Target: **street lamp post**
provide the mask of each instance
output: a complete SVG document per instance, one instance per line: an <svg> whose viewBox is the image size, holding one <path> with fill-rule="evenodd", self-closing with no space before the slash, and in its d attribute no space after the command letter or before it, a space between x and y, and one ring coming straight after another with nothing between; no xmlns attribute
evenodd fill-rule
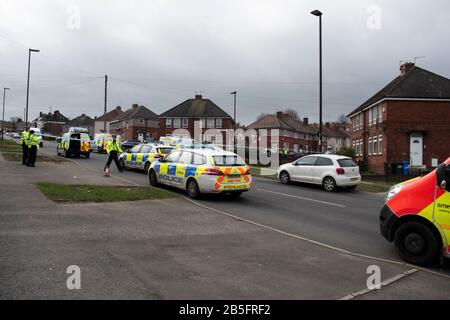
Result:
<svg viewBox="0 0 450 320"><path fill-rule="evenodd" d="M236 91L229 93L232 94L234 97L234 109L233 122L234 120L233 127L234 132L233 135L233 145L235 150L236 148L236 139L235 135L236 133L236 107L237 91Z"/></svg>
<svg viewBox="0 0 450 320"><path fill-rule="evenodd" d="M5 114L5 100L6 90L10 90L10 88L6 88L5 86L3 94L3 103L2 120L2 131L1 138L3 142L4 136L4 130Z"/></svg>
<svg viewBox="0 0 450 320"><path fill-rule="evenodd" d="M320 85L319 83L320 90L319 88L320 93L319 104L319 148L320 152L323 152L323 138L322 117L323 95L323 80L322 73L323 75L322 60L322 18L323 14L320 10L315 10L310 13L313 15L319 17L319 75L320 81L319 79Z"/></svg>
<svg viewBox="0 0 450 320"><path fill-rule="evenodd" d="M27 86L27 91L26 102L25 119L25 123L27 128L28 126L28 113L29 95L29 90L30 72L31 53L32 52L36 52L36 53L40 52L40 50L34 49L29 49L28 65L28 69Z"/></svg>

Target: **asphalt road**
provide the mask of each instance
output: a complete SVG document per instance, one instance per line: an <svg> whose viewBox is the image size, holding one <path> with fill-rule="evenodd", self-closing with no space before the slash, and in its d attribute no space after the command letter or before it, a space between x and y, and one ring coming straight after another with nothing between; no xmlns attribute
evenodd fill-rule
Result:
<svg viewBox="0 0 450 320"><path fill-rule="evenodd" d="M401 261L398 256L393 245L389 243L380 235L378 221L379 211L384 202L384 195L353 191L341 191L334 193L327 193L319 187L301 184L283 185L278 181L269 179L255 177L253 189L249 192L242 195L240 199L232 200L223 196L205 196L195 202L205 206L244 219L331 246L350 251L359 254L397 261ZM107 158L105 154L92 153L90 159L78 158L71 159L93 173L101 175ZM112 165L111 174L140 186L148 186L148 179L145 173L138 171L126 171L119 173L116 167ZM48 143L40 151L47 154L56 154L56 144ZM450 275L450 263L434 270ZM183 191L178 191L181 195L185 195Z"/></svg>

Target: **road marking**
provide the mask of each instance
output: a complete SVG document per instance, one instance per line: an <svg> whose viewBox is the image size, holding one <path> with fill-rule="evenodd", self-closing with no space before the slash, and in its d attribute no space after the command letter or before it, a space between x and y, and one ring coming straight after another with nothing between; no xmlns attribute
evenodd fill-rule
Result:
<svg viewBox="0 0 450 320"><path fill-rule="evenodd" d="M275 228L250 220L233 215L224 211L220 210L204 205L186 197L182 197L187 201L195 205L203 208L234 219L240 221L253 225L290 237L304 241L315 245L324 248L354 257L363 258L370 260L382 262L415 269L431 274L445 278L450 280L450 275L443 274L439 272L416 266L403 262L394 260L371 256L354 252L344 249L332 246L321 242L297 235Z"/></svg>
<svg viewBox="0 0 450 320"><path fill-rule="evenodd" d="M264 189L256 189L256 190L279 195L283 196L309 201L324 204L337 207L345 208L347 206L343 205L315 199L298 196L288 194L284 193L277 192Z"/></svg>
<svg viewBox="0 0 450 320"><path fill-rule="evenodd" d="M419 271L420 270L415 269L411 269L386 280L386 281L382 282L381 285L381 289L377 290L378 289L369 289L367 288L354 293L352 293L344 297L339 299L340 300L351 300L355 298L376 291L374 292L384 289L382 288L388 286L393 283L410 276L415 273Z"/></svg>

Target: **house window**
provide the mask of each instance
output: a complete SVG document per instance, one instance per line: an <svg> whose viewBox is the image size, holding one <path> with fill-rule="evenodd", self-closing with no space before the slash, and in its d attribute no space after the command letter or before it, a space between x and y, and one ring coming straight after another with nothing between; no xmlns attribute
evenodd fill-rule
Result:
<svg viewBox="0 0 450 320"><path fill-rule="evenodd" d="M356 141L356 156L359 156L360 154L360 150L359 141Z"/></svg>
<svg viewBox="0 0 450 320"><path fill-rule="evenodd" d="M364 152L364 143L362 139L360 141L360 156L363 156Z"/></svg>
<svg viewBox="0 0 450 320"><path fill-rule="evenodd" d="M375 137L373 139L373 155L377 155L378 153L378 139L379 138Z"/></svg>
<svg viewBox="0 0 450 320"><path fill-rule="evenodd" d="M381 134L378 138L378 154L381 155L383 154L382 145L383 137Z"/></svg>
<svg viewBox="0 0 450 320"><path fill-rule="evenodd" d="M381 123L382 123L383 117L381 104L380 106L379 104L378 109L378 122Z"/></svg>
<svg viewBox="0 0 450 320"><path fill-rule="evenodd" d="M184 128L188 128L188 118L183 118L182 121L182 127Z"/></svg>
<svg viewBox="0 0 450 320"><path fill-rule="evenodd" d="M222 118L216 118L216 128L220 128L218 129L222 128Z"/></svg>
<svg viewBox="0 0 450 320"><path fill-rule="evenodd" d="M176 128L181 128L181 119L179 118L174 118L173 121L173 127Z"/></svg>
<svg viewBox="0 0 450 320"><path fill-rule="evenodd" d="M369 109L368 114L368 122L369 126L372 125L373 114L372 111L373 113L372 109Z"/></svg>
<svg viewBox="0 0 450 320"><path fill-rule="evenodd" d="M368 140L368 155L371 156L373 152L372 138L370 137Z"/></svg>
<svg viewBox="0 0 450 320"><path fill-rule="evenodd" d="M171 128L172 126L172 119L171 118L167 118L166 121L166 128Z"/></svg>
<svg viewBox="0 0 450 320"><path fill-rule="evenodd" d="M207 128L214 128L214 120L216 119L212 118L208 118L207 121Z"/></svg>

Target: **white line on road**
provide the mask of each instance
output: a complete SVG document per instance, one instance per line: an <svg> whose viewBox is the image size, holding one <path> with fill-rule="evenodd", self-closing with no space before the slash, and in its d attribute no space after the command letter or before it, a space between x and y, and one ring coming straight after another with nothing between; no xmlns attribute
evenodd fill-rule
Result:
<svg viewBox="0 0 450 320"><path fill-rule="evenodd" d="M222 215L224 215L239 221L245 222L283 235L304 241L318 246L324 248L338 252L344 254L356 257L361 258L393 264L409 268L413 268L427 273L442 277L450 280L450 275L443 274L439 272L416 266L406 263L399 261L366 255L354 252L344 249L336 247L317 241L297 235L275 228L253 221L243 218L234 215L221 210L216 209L202 204L185 197L182 197L187 201L195 205Z"/></svg>
<svg viewBox="0 0 450 320"><path fill-rule="evenodd" d="M390 278L385 281L381 283L381 289L369 289L367 288L354 293L352 293L344 297L339 299L340 300L351 300L355 298L369 293L378 291L387 286L391 284L409 276L419 271L420 270L414 269L412 269L407 271Z"/></svg>
<svg viewBox="0 0 450 320"><path fill-rule="evenodd" d="M315 199L298 196L288 194L284 193L277 192L264 189L256 189L256 190L279 195L283 196L309 201L324 204L337 207L345 208L347 206L339 204Z"/></svg>

